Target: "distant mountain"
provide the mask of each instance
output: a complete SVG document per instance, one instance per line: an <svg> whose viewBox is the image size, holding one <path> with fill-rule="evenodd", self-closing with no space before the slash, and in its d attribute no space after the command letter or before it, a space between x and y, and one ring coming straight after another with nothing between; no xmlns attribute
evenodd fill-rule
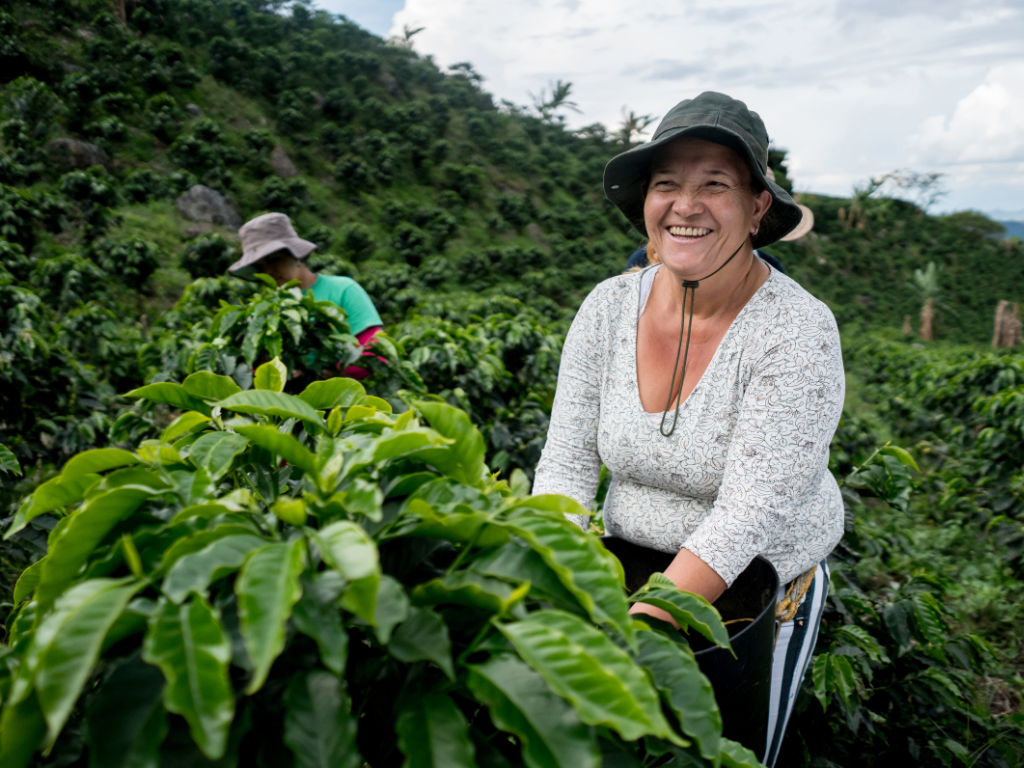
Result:
<svg viewBox="0 0 1024 768"><path fill-rule="evenodd" d="M994 209L985 212L988 217L994 220L1002 222L1008 221L1013 222L1024 222L1024 209L1013 210L1003 209Z"/></svg>
<svg viewBox="0 0 1024 768"><path fill-rule="evenodd" d="M1022 216L1020 220L1000 220L999 223L1006 227L1006 232L1003 238L1016 237L1024 240L1024 216Z"/></svg>

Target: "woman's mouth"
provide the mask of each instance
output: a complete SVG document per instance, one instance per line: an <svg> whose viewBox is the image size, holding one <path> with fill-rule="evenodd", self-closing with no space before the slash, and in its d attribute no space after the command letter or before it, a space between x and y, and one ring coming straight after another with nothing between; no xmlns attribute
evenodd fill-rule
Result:
<svg viewBox="0 0 1024 768"><path fill-rule="evenodd" d="M667 231L674 236L688 242L696 241L712 232L710 229L697 227L669 226Z"/></svg>

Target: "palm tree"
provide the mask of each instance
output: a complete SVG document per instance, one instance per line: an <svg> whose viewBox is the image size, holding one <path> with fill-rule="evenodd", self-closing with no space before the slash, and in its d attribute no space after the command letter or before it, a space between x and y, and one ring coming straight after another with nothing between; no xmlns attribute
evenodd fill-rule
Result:
<svg viewBox="0 0 1024 768"><path fill-rule="evenodd" d="M952 308L942 300L939 282L939 267L931 260L924 269L915 269L913 275L913 281L907 283L908 287L917 292L923 302L921 313L920 335L921 339L929 341L933 339L932 323L934 318L936 305L947 311L953 312Z"/></svg>
<svg viewBox="0 0 1024 768"><path fill-rule="evenodd" d="M628 111L624 105L622 109L623 122L619 129L615 132L614 137L617 141L623 144L628 148L632 145L634 134L638 137L645 133L647 128L658 118L652 115L637 115L633 110Z"/></svg>
<svg viewBox="0 0 1024 768"><path fill-rule="evenodd" d="M573 83L559 80L549 83L551 94L549 98L546 88L541 89L539 94L530 93L534 107L545 123L554 120L563 121L564 117L554 115L560 109L570 109L578 113L582 112L577 104L569 99Z"/></svg>

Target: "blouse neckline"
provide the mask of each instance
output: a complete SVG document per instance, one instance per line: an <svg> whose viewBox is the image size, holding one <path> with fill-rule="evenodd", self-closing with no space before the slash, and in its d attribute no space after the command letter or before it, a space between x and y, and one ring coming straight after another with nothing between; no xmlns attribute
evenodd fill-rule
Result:
<svg viewBox="0 0 1024 768"><path fill-rule="evenodd" d="M635 408L644 416L644 421L654 429L660 429L661 419L665 411L649 412L644 409L639 391L639 377L637 352L638 344L639 321L653 285L654 275L663 265L657 264L649 268L652 275L650 284L645 294L642 289L638 299L638 309L632 324L632 342L629 347L632 358L632 369L635 374L635 383L633 389ZM718 361L721 351L734 333L740 322L751 306L756 304L760 298L765 287L775 279L776 270L766 263L770 271L768 276L737 314L720 341L710 361L695 386L679 406L682 416L688 403L701 387L708 372ZM646 270L640 274L641 287L647 274ZM666 418L672 418L675 409L669 409ZM657 423L650 417L658 417ZM639 306L642 300L643 306Z"/></svg>

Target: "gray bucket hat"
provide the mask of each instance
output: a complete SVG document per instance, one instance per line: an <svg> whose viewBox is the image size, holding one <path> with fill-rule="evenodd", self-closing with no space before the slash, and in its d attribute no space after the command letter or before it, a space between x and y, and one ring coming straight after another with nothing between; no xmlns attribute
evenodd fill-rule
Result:
<svg viewBox="0 0 1024 768"><path fill-rule="evenodd" d="M752 173L771 194L772 204L760 222L758 233L752 237L754 248L761 248L779 240L800 224L802 212L788 193L767 177L769 140L763 121L742 102L722 94L709 91L678 103L663 119L649 142L617 155L607 163L604 173L604 189L607 196L623 213L636 230L647 237L643 213L645 192L652 161L659 148L678 138L685 136L707 140L731 148L746 161Z"/></svg>
<svg viewBox="0 0 1024 768"><path fill-rule="evenodd" d="M280 213L268 213L259 216L245 223L239 230L243 253L241 258L229 267L230 272L242 277L250 278L255 272L254 265L268 255L278 250L287 249L298 259L304 259L317 248L316 244L298 237L287 215Z"/></svg>

